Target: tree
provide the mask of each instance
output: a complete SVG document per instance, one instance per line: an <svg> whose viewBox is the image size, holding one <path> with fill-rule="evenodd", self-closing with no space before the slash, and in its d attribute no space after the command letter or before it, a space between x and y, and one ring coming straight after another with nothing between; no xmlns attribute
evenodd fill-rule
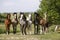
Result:
<svg viewBox="0 0 60 40"><path fill-rule="evenodd" d="M47 15L47 19L50 23L55 24L60 24L60 0L42 0L40 6L39 7L40 9L36 12L39 12L41 16L41 13L43 15L46 11Z"/></svg>

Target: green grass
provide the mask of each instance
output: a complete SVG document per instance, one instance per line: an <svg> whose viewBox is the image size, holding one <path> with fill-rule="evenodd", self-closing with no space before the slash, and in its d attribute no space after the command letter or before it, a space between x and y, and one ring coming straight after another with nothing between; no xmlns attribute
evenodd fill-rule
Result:
<svg viewBox="0 0 60 40"><path fill-rule="evenodd" d="M13 30L11 25L10 30L11 33L9 35L5 34L6 29L5 31L5 25L4 24L0 24L0 40L60 40L60 33L56 32L54 32L54 27L56 26L53 26L49 27L49 32L47 34L43 35L42 34L38 35L34 35L33 33L30 35L31 34L27 35L21 35L20 28L19 24L17 27L17 33L15 34L12 33ZM32 25L32 33L34 29Z"/></svg>

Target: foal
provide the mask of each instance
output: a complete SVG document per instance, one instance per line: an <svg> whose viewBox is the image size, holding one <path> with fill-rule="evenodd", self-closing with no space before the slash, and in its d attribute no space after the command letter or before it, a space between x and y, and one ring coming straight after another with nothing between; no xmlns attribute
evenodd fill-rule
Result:
<svg viewBox="0 0 60 40"><path fill-rule="evenodd" d="M5 21L6 31L7 35L8 33L9 35L10 31L11 19L10 20L11 15L9 14L8 13Z"/></svg>

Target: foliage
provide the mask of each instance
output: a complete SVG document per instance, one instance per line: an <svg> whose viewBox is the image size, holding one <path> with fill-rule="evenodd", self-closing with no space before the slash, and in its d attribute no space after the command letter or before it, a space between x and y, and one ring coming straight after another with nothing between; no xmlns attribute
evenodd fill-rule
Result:
<svg viewBox="0 0 60 40"><path fill-rule="evenodd" d="M42 17L45 12L47 13L47 20L53 24L60 24L60 20L59 22L60 18L60 0L42 0L40 6L39 7L40 9L36 12L40 13L40 14Z"/></svg>

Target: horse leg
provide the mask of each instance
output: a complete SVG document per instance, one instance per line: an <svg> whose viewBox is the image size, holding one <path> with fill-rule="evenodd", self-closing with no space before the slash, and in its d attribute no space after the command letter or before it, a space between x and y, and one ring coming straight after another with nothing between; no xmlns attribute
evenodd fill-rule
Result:
<svg viewBox="0 0 60 40"><path fill-rule="evenodd" d="M37 34L41 33L40 32L40 28L38 24L37 26Z"/></svg>
<svg viewBox="0 0 60 40"><path fill-rule="evenodd" d="M44 26L42 26L42 32L44 35Z"/></svg>
<svg viewBox="0 0 60 40"><path fill-rule="evenodd" d="M42 26L42 30L43 34L46 34L46 26L44 26L46 25Z"/></svg>
<svg viewBox="0 0 60 40"><path fill-rule="evenodd" d="M48 27L46 27L45 31L46 29L46 34L48 31Z"/></svg>
<svg viewBox="0 0 60 40"><path fill-rule="evenodd" d="M29 24L29 31L31 35L31 29L32 31L31 26L32 24Z"/></svg>
<svg viewBox="0 0 60 40"><path fill-rule="evenodd" d="M22 32L22 25L20 23L20 32Z"/></svg>
<svg viewBox="0 0 60 40"><path fill-rule="evenodd" d="M15 25L14 28L14 33L16 33L17 25Z"/></svg>
<svg viewBox="0 0 60 40"><path fill-rule="evenodd" d="M38 24L36 30L37 28L37 35L38 33Z"/></svg>
<svg viewBox="0 0 60 40"><path fill-rule="evenodd" d="M15 26L15 32L16 34L17 27L17 23Z"/></svg>
<svg viewBox="0 0 60 40"><path fill-rule="evenodd" d="M31 24L28 23L27 27L28 25L28 34L31 34L31 30L30 32L31 29L30 26L31 28Z"/></svg>
<svg viewBox="0 0 60 40"><path fill-rule="evenodd" d="M49 23L45 24L45 25L46 30L45 28L47 34L49 26L48 24Z"/></svg>
<svg viewBox="0 0 60 40"><path fill-rule="evenodd" d="M37 25L34 25L34 34L37 34Z"/></svg>
<svg viewBox="0 0 60 40"><path fill-rule="evenodd" d="M7 25L6 28L7 34L11 33L10 32L10 25Z"/></svg>
<svg viewBox="0 0 60 40"><path fill-rule="evenodd" d="M40 34L42 34L42 26L40 24Z"/></svg>
<svg viewBox="0 0 60 40"><path fill-rule="evenodd" d="M16 31L16 26L18 26L13 24L13 32L15 35Z"/></svg>
<svg viewBox="0 0 60 40"><path fill-rule="evenodd" d="M36 34L36 31L35 33L36 29L34 24L34 34Z"/></svg>
<svg viewBox="0 0 60 40"><path fill-rule="evenodd" d="M22 34L23 36L24 34L23 29L24 31L24 26L22 24L21 28Z"/></svg>
<svg viewBox="0 0 60 40"><path fill-rule="evenodd" d="M38 26L36 24L36 34L38 34Z"/></svg>
<svg viewBox="0 0 60 40"><path fill-rule="evenodd" d="M43 34L47 34L46 33L47 30L45 24L43 27Z"/></svg>
<svg viewBox="0 0 60 40"><path fill-rule="evenodd" d="M12 24L13 28L13 34L14 32L14 24Z"/></svg>
<svg viewBox="0 0 60 40"><path fill-rule="evenodd" d="M24 26L24 34L27 35L26 30L26 23Z"/></svg>
<svg viewBox="0 0 60 40"><path fill-rule="evenodd" d="M46 30L47 31L45 26L44 29L44 34L46 34Z"/></svg>
<svg viewBox="0 0 60 40"><path fill-rule="evenodd" d="M48 25L45 25L44 27L45 35L48 31Z"/></svg>
<svg viewBox="0 0 60 40"><path fill-rule="evenodd" d="M27 34L29 34L29 24L28 21L26 26L28 31Z"/></svg>

